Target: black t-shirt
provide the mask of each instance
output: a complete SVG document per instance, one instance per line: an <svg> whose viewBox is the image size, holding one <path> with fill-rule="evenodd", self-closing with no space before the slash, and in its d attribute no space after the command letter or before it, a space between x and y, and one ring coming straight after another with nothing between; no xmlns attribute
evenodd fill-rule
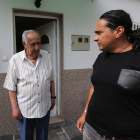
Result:
<svg viewBox="0 0 140 140"><path fill-rule="evenodd" d="M94 92L89 103L88 110L86 118L87 123L91 125L98 133L106 136L110 136L118 138L134 138L140 140L140 55L137 54L132 50L126 52L120 53L110 53L102 52L98 57L93 66L93 73L91 79L92 83L94 86Z"/></svg>

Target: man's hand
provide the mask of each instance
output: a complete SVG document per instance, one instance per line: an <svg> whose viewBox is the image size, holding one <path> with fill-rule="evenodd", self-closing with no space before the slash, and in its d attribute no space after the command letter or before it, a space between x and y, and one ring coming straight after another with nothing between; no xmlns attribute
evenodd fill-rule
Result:
<svg viewBox="0 0 140 140"><path fill-rule="evenodd" d="M51 99L52 107L51 105L51 110L54 108L55 104L55 98L53 98Z"/></svg>
<svg viewBox="0 0 140 140"><path fill-rule="evenodd" d="M13 110L12 114L13 112L13 117L17 120L23 119L22 118L21 112L18 107L15 107L11 110Z"/></svg>
<svg viewBox="0 0 140 140"><path fill-rule="evenodd" d="M84 126L85 120L87 113L85 112L83 112L82 116L78 119L77 123L77 127L80 132L82 133L83 132L83 128ZM94 86L92 85L89 91L88 98L85 108L86 111L88 109L88 105L92 95L93 95L94 90Z"/></svg>
<svg viewBox="0 0 140 140"><path fill-rule="evenodd" d="M85 121L86 114L85 111L79 119L78 119L77 123L77 127L80 132L83 133L83 129Z"/></svg>
<svg viewBox="0 0 140 140"><path fill-rule="evenodd" d="M17 97L16 91L10 91L9 89L9 95L12 107L12 111L13 117L17 120L23 119L22 118L22 117L20 109L18 108Z"/></svg>

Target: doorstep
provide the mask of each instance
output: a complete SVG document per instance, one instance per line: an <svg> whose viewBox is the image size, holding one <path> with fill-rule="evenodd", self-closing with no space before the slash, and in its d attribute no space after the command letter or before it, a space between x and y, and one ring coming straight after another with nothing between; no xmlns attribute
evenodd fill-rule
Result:
<svg viewBox="0 0 140 140"><path fill-rule="evenodd" d="M60 116L52 116L51 118L50 116L49 126L53 126L62 124L66 121Z"/></svg>

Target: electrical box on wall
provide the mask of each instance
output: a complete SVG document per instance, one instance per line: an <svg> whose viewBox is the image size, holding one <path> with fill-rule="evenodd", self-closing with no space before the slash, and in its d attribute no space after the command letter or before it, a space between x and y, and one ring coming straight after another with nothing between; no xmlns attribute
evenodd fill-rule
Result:
<svg viewBox="0 0 140 140"><path fill-rule="evenodd" d="M90 36L82 35L72 35L71 37L72 41L71 48L72 51L89 51L90 49Z"/></svg>

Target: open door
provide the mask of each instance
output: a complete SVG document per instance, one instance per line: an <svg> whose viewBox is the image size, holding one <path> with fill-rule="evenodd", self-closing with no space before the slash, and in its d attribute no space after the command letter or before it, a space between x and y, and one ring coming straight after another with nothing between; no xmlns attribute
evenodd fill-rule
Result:
<svg viewBox="0 0 140 140"><path fill-rule="evenodd" d="M56 25L55 21L51 21L53 22L50 22L35 29L40 34L41 38L41 49L46 51L50 53L53 67L54 71L55 79L55 90L56 96L58 97L58 87L57 84L58 86L57 73L57 63L56 59L57 61L56 45ZM59 98L56 98L56 104L54 108L51 112L51 116L55 116L59 114L56 112L58 112L57 108L58 110L58 99Z"/></svg>

